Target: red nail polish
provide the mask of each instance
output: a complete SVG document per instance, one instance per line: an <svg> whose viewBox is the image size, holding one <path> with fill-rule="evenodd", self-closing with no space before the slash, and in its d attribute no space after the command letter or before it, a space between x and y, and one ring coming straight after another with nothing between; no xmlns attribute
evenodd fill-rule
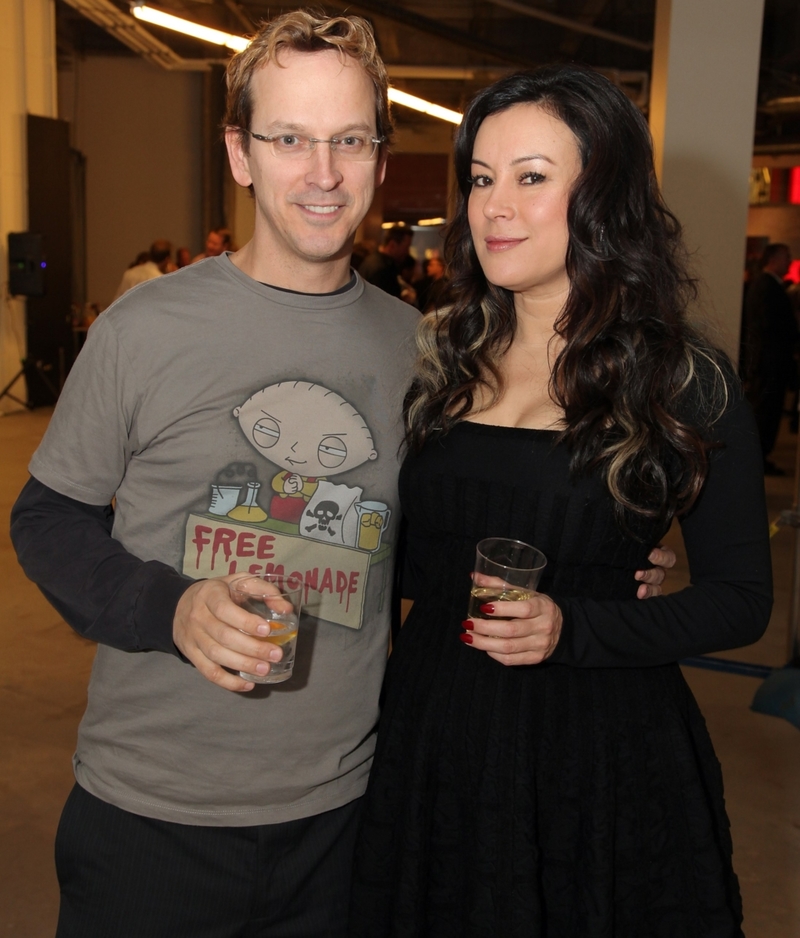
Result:
<svg viewBox="0 0 800 938"><path fill-rule="evenodd" d="M487 603L480 606L480 611L489 614L493 614L495 611L495 607L493 603Z"/></svg>
<svg viewBox="0 0 800 938"><path fill-rule="evenodd" d="M464 643L469 645L473 644L473 637L470 633L464 632L459 635L459 639Z"/></svg>
<svg viewBox="0 0 800 938"><path fill-rule="evenodd" d="M465 619L461 624L463 629L470 631L474 630L474 623L469 619Z"/></svg>

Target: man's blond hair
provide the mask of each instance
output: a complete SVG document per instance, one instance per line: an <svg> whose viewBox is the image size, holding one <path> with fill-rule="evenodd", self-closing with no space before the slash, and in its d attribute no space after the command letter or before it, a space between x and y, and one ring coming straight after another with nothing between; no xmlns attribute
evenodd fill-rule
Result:
<svg viewBox="0 0 800 938"><path fill-rule="evenodd" d="M249 130L253 111L251 80L254 73L272 60L279 64L279 53L286 50L309 53L334 49L342 57L347 56L357 60L362 66L371 80L375 91L377 136L385 139L385 145L389 143L393 130L388 95L388 78L384 64L378 52L372 28L366 20L357 16L329 16L304 10L295 10L279 17L264 25L253 38L249 46L230 60L226 73L227 93L225 127ZM242 132L242 144L244 151L248 153L249 135Z"/></svg>

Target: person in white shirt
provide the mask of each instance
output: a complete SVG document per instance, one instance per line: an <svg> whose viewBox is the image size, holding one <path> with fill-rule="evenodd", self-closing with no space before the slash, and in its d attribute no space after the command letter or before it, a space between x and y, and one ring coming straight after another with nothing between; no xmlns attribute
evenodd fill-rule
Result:
<svg viewBox="0 0 800 938"><path fill-rule="evenodd" d="M172 244L168 241L159 238L150 246L149 259L143 263L128 268L123 275L118 288L113 298L114 301L134 286L149 280L154 279L174 268L172 264Z"/></svg>

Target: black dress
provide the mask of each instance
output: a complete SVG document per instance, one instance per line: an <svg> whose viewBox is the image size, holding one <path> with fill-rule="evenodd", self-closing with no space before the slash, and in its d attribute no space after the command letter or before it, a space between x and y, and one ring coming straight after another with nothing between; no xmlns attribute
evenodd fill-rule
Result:
<svg viewBox="0 0 800 938"><path fill-rule="evenodd" d="M504 428L464 422L404 462L400 495L408 522L415 603L390 658L375 761L368 788L356 861L351 923L353 938L730 938L741 935L741 907L719 767L702 716L676 662L683 657L748 644L763 634L771 604L771 573L759 445L751 414L738 395L713 431L725 445L714 453L703 494L682 525L694 585L669 597L637 601L634 571L647 566L647 554L665 532L640 524L643 543L622 534L612 518L612 501L598 478L570 481L567 452L551 431ZM543 549L549 560L540 590L552 596L565 613L563 633L553 657L539 666L505 666L459 641L477 540L494 534L518 538Z"/></svg>

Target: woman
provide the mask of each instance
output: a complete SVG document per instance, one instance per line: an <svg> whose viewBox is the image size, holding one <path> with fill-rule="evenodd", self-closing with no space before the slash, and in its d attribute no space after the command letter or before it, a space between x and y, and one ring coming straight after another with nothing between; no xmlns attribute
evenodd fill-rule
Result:
<svg viewBox="0 0 800 938"><path fill-rule="evenodd" d="M478 95L468 109L455 142L460 201L446 240L453 283L450 306L421 321L418 375L406 402L408 453L401 476L414 604L390 659L376 756L364 807L352 912L353 936L613 938L726 938L741 935L741 909L719 768L701 715L676 662L684 657L752 643L764 632L771 608L771 573L758 437L729 362L686 323L686 308L693 286L685 271L678 223L659 200L647 124L618 88L588 69L554 66L504 79ZM538 593L525 602L498 602L484 610L490 618L464 620L477 541L494 535L518 538L542 549L549 561ZM675 516L681 520L693 585L674 595L638 603L632 577Z"/></svg>

